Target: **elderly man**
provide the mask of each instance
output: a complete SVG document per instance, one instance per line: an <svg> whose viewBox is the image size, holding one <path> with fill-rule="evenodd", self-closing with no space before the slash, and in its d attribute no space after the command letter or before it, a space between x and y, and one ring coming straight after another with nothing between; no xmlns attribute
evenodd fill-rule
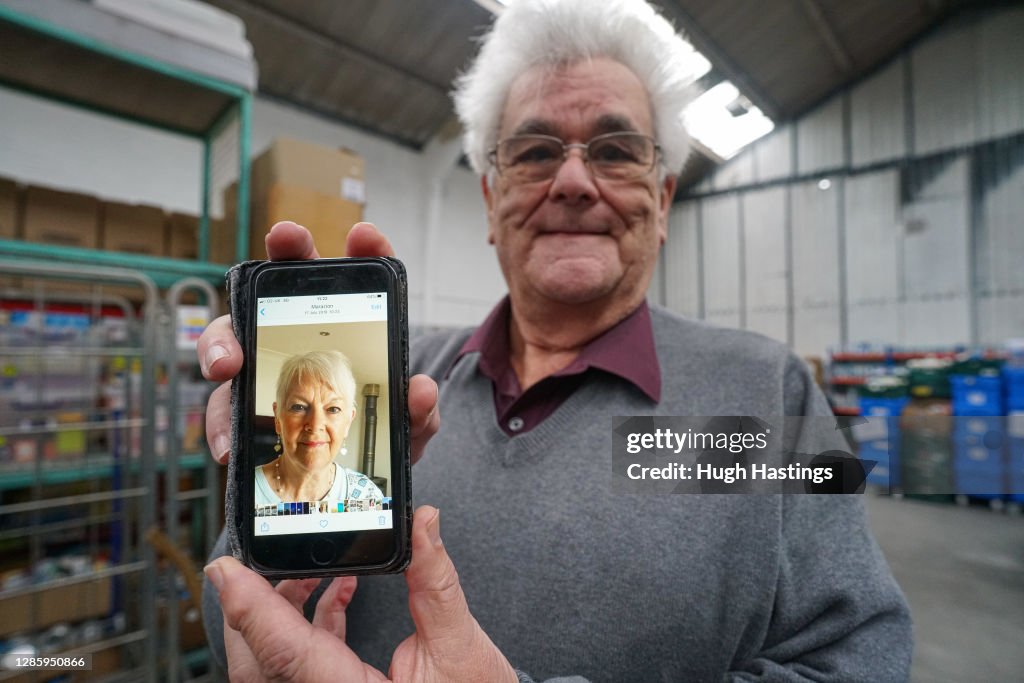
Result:
<svg viewBox="0 0 1024 683"><path fill-rule="evenodd" d="M469 681L590 680L625 681L895 681L907 678L911 646L908 608L867 528L861 501L857 496L721 495L624 496L615 490L611 473L611 418L617 415L829 415L828 406L801 362L784 347L759 336L680 318L644 302L687 146L678 116L688 97L687 44L642 0L519 0L503 13L455 95L471 164L481 175L489 232L510 292L478 329L417 340L412 367L430 377L414 376L409 400L416 440L415 497L444 509L446 544L440 542L438 513L429 507L417 511L407 596L398 577L335 580L320 598L311 626L298 613L317 582L282 582L276 590L229 558L218 559L206 569L226 615L223 638L231 671L241 677L380 681L387 666L393 680ZM206 331L199 349L207 377L224 381L237 373L242 354L223 319ZM271 258L316 258L308 232L287 222L274 227L266 241ZM350 233L349 254L386 254L391 248L374 227L362 224ZM224 443L226 405L221 391L210 403L209 430L212 443ZM216 651L220 645L220 615L210 590L206 623Z"/></svg>

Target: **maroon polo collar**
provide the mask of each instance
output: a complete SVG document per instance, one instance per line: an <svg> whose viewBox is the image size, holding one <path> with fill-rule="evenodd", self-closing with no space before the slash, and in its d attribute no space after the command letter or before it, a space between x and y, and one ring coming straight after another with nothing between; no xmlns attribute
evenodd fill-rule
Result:
<svg viewBox="0 0 1024 683"><path fill-rule="evenodd" d="M506 295L463 345L453 363L470 353L480 353L478 368L482 374L493 381L496 414L500 425L509 436L528 431L545 419L578 388L586 371L594 369L615 375L631 383L656 403L660 400L661 388L660 366L657 358L649 309L645 300L627 317L585 345L578 357L567 366L523 391L510 362L509 319L512 307Z"/></svg>

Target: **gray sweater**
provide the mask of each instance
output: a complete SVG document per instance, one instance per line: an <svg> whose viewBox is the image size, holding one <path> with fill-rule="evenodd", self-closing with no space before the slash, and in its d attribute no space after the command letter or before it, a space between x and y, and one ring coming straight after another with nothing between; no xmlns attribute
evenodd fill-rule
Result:
<svg viewBox="0 0 1024 683"><path fill-rule="evenodd" d="M478 354L468 354L447 371L469 332L420 339L413 349L413 372L427 372L439 382L442 428L413 472L415 503L436 505L442 512L442 536L458 571L472 613L525 681L573 675L592 681L906 681L912 645L908 607L869 531L860 496L691 494L645 495L616 493L611 470L611 417L633 415L829 415L829 408L800 360L780 344L751 333L717 328L651 307L655 341L662 372L662 399L657 405L627 381L593 370L576 393L533 431L510 438L496 424L490 382L477 372ZM362 578L349 613L348 642L364 659L386 671L393 648L412 631L402 576ZM221 620L210 595L206 605L208 634L218 642Z"/></svg>

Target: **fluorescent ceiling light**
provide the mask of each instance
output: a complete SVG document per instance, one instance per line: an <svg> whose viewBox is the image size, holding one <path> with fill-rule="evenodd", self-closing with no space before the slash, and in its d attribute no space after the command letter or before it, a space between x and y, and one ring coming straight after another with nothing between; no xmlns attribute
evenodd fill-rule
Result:
<svg viewBox="0 0 1024 683"><path fill-rule="evenodd" d="M729 159L745 146L774 129L774 123L746 99L730 81L723 81L705 92L689 105L683 114L684 122L691 136L723 160Z"/></svg>

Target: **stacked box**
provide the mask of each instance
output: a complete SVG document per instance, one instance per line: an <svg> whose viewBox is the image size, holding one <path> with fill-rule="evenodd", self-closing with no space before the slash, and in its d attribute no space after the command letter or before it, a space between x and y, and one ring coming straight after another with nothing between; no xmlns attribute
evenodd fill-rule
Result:
<svg viewBox="0 0 1024 683"><path fill-rule="evenodd" d="M351 150L326 147L295 139L279 138L274 141L269 148L253 161L251 169L250 244L250 257L256 259L266 258L264 238L274 223L284 220L293 221L310 229L319 253L323 257L345 257L345 244L349 229L362 219L365 200L365 172L363 159ZM229 220L233 217L237 204L237 185L225 189L225 205Z"/></svg>
<svg viewBox="0 0 1024 683"><path fill-rule="evenodd" d="M175 212L170 214L167 219L167 245L165 250L167 257L194 260L198 258L198 240L199 218L194 215Z"/></svg>
<svg viewBox="0 0 1024 683"><path fill-rule="evenodd" d="M0 239L16 239L20 237L19 204L18 200L19 196L17 185L12 181L0 178Z"/></svg>
<svg viewBox="0 0 1024 683"><path fill-rule="evenodd" d="M38 187L28 187L25 193L22 232L24 241L83 248L97 248L99 240L100 210L99 202L93 196Z"/></svg>
<svg viewBox="0 0 1024 683"><path fill-rule="evenodd" d="M152 256L161 256L165 255L166 229L166 217L163 209L153 206L127 204L116 202L104 203L101 246L104 250L131 253Z"/></svg>
<svg viewBox="0 0 1024 683"><path fill-rule="evenodd" d="M12 181L0 178L0 239L20 239L21 226L20 207L20 192L18 186ZM21 276L0 275L0 289L9 288L18 288L21 283Z"/></svg>

